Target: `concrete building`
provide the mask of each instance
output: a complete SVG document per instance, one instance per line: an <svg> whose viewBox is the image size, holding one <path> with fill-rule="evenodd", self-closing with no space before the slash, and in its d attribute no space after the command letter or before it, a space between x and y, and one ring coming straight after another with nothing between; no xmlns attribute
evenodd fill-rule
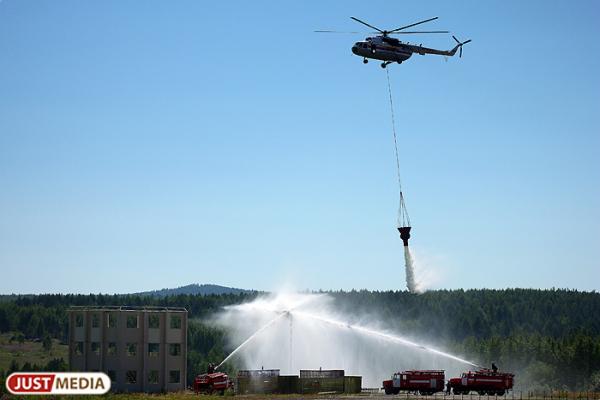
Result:
<svg viewBox="0 0 600 400"><path fill-rule="evenodd" d="M72 307L68 310L69 318L69 363L71 371L103 371L111 378L113 391L122 392L159 392L184 390L186 386L187 332L187 310L183 308L157 307L119 307L102 306L98 307Z"/></svg>

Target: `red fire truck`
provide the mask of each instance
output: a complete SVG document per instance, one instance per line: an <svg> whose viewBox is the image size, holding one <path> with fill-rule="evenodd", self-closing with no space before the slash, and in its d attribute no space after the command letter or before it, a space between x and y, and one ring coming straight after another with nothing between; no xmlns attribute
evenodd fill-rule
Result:
<svg viewBox="0 0 600 400"><path fill-rule="evenodd" d="M482 369L473 372L471 371L463 373L460 378L453 378L448 381L448 392L451 388L454 394L469 394L470 391L475 391L481 395L495 395L502 396L509 390L513 388L514 378L514 374L510 373L499 372L489 369Z"/></svg>
<svg viewBox="0 0 600 400"><path fill-rule="evenodd" d="M393 374L392 379L383 381L383 388L386 394L397 394L401 391L405 391L419 393L422 395L426 395L441 391L444 389L445 376L443 370L410 370L408 371L398 372Z"/></svg>
<svg viewBox="0 0 600 400"><path fill-rule="evenodd" d="M194 379L194 383L193 385L195 393L204 393L208 394L217 393L223 394L229 388L233 387L233 382L230 381L227 374L219 372L213 372L199 375Z"/></svg>

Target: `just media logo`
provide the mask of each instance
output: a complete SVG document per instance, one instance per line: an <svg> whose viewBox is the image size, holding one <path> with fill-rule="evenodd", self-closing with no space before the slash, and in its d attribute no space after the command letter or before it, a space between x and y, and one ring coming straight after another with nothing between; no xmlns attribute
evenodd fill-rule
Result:
<svg viewBox="0 0 600 400"><path fill-rule="evenodd" d="M67 372L53 373L45 372L33 373L17 372L10 375L6 381L6 387L9 392L16 395L57 394L98 395L106 393L110 390L111 383L110 379L106 374L99 372Z"/></svg>

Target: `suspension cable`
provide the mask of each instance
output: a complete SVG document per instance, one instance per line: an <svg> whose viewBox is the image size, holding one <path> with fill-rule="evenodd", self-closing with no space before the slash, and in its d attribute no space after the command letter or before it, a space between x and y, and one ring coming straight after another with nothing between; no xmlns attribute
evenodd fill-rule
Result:
<svg viewBox="0 0 600 400"><path fill-rule="evenodd" d="M392 128L395 152L397 171L397 176L399 191L399 200L398 219L398 223L399 227L406 226L410 226L410 220L405 204L402 188L401 176L400 172L399 153L398 149L397 136L395 126L395 121L392 92L389 75L389 71L390 70L386 69L386 73L390 105L391 112L391 116Z"/></svg>

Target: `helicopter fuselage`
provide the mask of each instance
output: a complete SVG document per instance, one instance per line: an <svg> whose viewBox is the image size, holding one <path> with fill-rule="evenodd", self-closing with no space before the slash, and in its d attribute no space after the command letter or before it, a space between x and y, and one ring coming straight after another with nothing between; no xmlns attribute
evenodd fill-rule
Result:
<svg viewBox="0 0 600 400"><path fill-rule="evenodd" d="M403 43L395 39L381 37L369 38L355 43L352 48L352 52L356 55L366 58L392 62L396 62L400 63L408 59L412 56L413 51Z"/></svg>

